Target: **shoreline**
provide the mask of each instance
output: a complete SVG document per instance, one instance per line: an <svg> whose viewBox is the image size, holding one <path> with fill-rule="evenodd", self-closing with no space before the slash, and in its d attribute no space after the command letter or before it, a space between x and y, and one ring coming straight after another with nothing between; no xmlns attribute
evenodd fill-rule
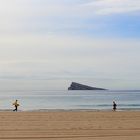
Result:
<svg viewBox="0 0 140 140"><path fill-rule="evenodd" d="M137 112L139 112L140 110L140 109L118 109L115 111L114 111L111 109L36 109L22 110L19 109L17 112L134 112L132 111ZM13 109L0 109L0 112L13 112Z"/></svg>

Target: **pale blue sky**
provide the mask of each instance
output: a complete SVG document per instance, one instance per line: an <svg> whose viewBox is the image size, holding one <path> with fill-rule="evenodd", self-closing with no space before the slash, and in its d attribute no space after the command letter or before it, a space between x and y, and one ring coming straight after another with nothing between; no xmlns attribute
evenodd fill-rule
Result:
<svg viewBox="0 0 140 140"><path fill-rule="evenodd" d="M140 0L60 0L0 0L0 59L0 89L66 89L72 80L78 82L85 84L112 89L140 89L140 67L139 63L140 57Z"/></svg>

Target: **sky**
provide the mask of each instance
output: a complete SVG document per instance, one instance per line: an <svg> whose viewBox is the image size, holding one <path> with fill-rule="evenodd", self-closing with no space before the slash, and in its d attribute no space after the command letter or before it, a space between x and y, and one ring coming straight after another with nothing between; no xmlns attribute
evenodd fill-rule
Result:
<svg viewBox="0 0 140 140"><path fill-rule="evenodd" d="M35 89L42 90L46 89L51 90L62 90L67 88L70 84L73 81L92 86L101 87L111 89L140 89L140 67L139 63L140 57L140 0L0 0L0 90L27 89Z"/></svg>

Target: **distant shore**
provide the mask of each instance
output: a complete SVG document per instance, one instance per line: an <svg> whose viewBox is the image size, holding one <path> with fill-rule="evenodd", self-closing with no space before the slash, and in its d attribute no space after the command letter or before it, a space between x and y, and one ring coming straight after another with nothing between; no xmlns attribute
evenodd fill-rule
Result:
<svg viewBox="0 0 140 140"><path fill-rule="evenodd" d="M22 139L30 140L34 139L41 140L47 139L48 140L90 140L138 140L140 139L140 111L120 111L116 112L110 111L57 111L51 112L0 112L0 139L4 139L13 140L13 139L24 140Z"/></svg>

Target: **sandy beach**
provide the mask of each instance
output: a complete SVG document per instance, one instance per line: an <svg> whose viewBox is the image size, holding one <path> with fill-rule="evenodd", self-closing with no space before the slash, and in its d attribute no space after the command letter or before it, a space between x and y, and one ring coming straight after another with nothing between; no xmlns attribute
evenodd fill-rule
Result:
<svg viewBox="0 0 140 140"><path fill-rule="evenodd" d="M57 111L53 112L1 112L0 115L0 139L15 140L15 139L20 140L34 140L32 139L41 140L140 140L140 113L139 111L133 112L132 111L128 112L117 112L89 111Z"/></svg>

